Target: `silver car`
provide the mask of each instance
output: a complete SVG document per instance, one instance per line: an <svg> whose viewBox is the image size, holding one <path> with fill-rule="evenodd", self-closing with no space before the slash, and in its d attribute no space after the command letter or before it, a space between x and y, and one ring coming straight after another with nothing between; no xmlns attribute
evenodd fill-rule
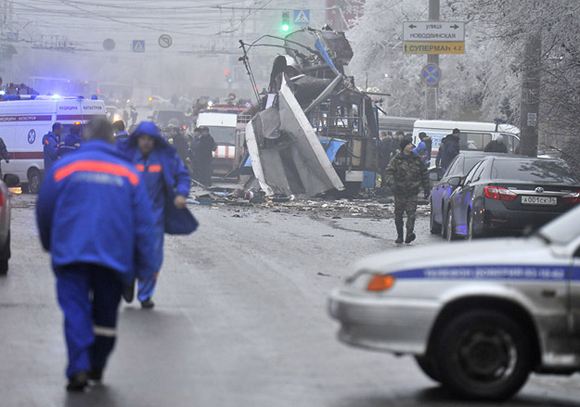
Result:
<svg viewBox="0 0 580 407"><path fill-rule="evenodd" d="M442 245L388 252L363 260L344 286L333 291L329 300L329 312L340 324L339 339L349 345L366 349L414 356L423 372L461 397L494 400L502 400L511 397L525 384L530 373L570 374L580 371L580 207L547 224L534 235L526 238L498 239Z"/></svg>

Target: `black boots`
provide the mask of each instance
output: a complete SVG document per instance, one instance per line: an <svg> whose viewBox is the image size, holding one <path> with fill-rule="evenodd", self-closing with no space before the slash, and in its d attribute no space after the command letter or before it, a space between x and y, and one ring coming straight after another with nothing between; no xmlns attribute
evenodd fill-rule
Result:
<svg viewBox="0 0 580 407"><path fill-rule="evenodd" d="M83 392L88 385L88 376L86 372L80 372L75 374L69 378L69 382L66 388L68 392Z"/></svg>
<svg viewBox="0 0 580 407"><path fill-rule="evenodd" d="M96 383L98 384L102 382L103 374L103 370L101 369L94 369L90 371L88 375L88 378L91 382Z"/></svg>
<svg viewBox="0 0 580 407"><path fill-rule="evenodd" d="M155 304L150 298L146 300L141 302L141 305L142 309L153 309L155 305Z"/></svg>
<svg viewBox="0 0 580 407"><path fill-rule="evenodd" d="M405 240L403 240L404 232L404 224L401 222L396 222L397 238L395 241L396 244L400 244L404 243L409 244L416 240L416 236L414 232L412 231L407 231L407 234Z"/></svg>
<svg viewBox="0 0 580 407"><path fill-rule="evenodd" d="M403 223L400 223L396 222L397 238L395 242L397 244L402 244L403 242L403 233L404 227Z"/></svg>

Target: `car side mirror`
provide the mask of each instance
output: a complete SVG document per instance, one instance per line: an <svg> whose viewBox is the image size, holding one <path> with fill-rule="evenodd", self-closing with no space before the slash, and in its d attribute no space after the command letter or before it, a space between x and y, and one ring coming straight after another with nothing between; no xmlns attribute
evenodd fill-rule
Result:
<svg viewBox="0 0 580 407"><path fill-rule="evenodd" d="M456 188L463 185L464 178L462 177L453 177L449 179L449 185L450 185L454 188Z"/></svg>
<svg viewBox="0 0 580 407"><path fill-rule="evenodd" d="M436 168L435 170L431 170L429 173L429 177L430 181L432 181L436 182L441 180L441 176L438 170Z"/></svg>

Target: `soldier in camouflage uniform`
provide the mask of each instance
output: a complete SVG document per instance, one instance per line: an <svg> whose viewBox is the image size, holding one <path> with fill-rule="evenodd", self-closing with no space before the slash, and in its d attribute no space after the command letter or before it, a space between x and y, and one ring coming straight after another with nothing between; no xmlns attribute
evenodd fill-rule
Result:
<svg viewBox="0 0 580 407"><path fill-rule="evenodd" d="M429 195L429 180L427 170L420 157L413 153L414 146L411 139L406 138L401 141L401 152L392 159L386 171L386 183L392 190L395 197L395 222L397 230L397 244L403 243L404 222L403 217L406 212L407 216L406 233L405 243L409 244L417 238L414 232L419 191L423 188L426 197Z"/></svg>

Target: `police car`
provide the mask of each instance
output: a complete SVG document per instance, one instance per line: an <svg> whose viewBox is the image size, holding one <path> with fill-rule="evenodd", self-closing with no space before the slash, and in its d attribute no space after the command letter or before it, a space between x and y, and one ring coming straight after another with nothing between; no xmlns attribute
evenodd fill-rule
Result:
<svg viewBox="0 0 580 407"><path fill-rule="evenodd" d="M459 396L478 399L501 400L511 397L524 385L531 373L571 374L580 371L580 208L576 208L543 227L535 234L527 238L493 239L394 251L368 258L358 265L356 273L330 295L328 312L340 323L339 340L351 346L415 357L420 368L429 376Z"/></svg>

